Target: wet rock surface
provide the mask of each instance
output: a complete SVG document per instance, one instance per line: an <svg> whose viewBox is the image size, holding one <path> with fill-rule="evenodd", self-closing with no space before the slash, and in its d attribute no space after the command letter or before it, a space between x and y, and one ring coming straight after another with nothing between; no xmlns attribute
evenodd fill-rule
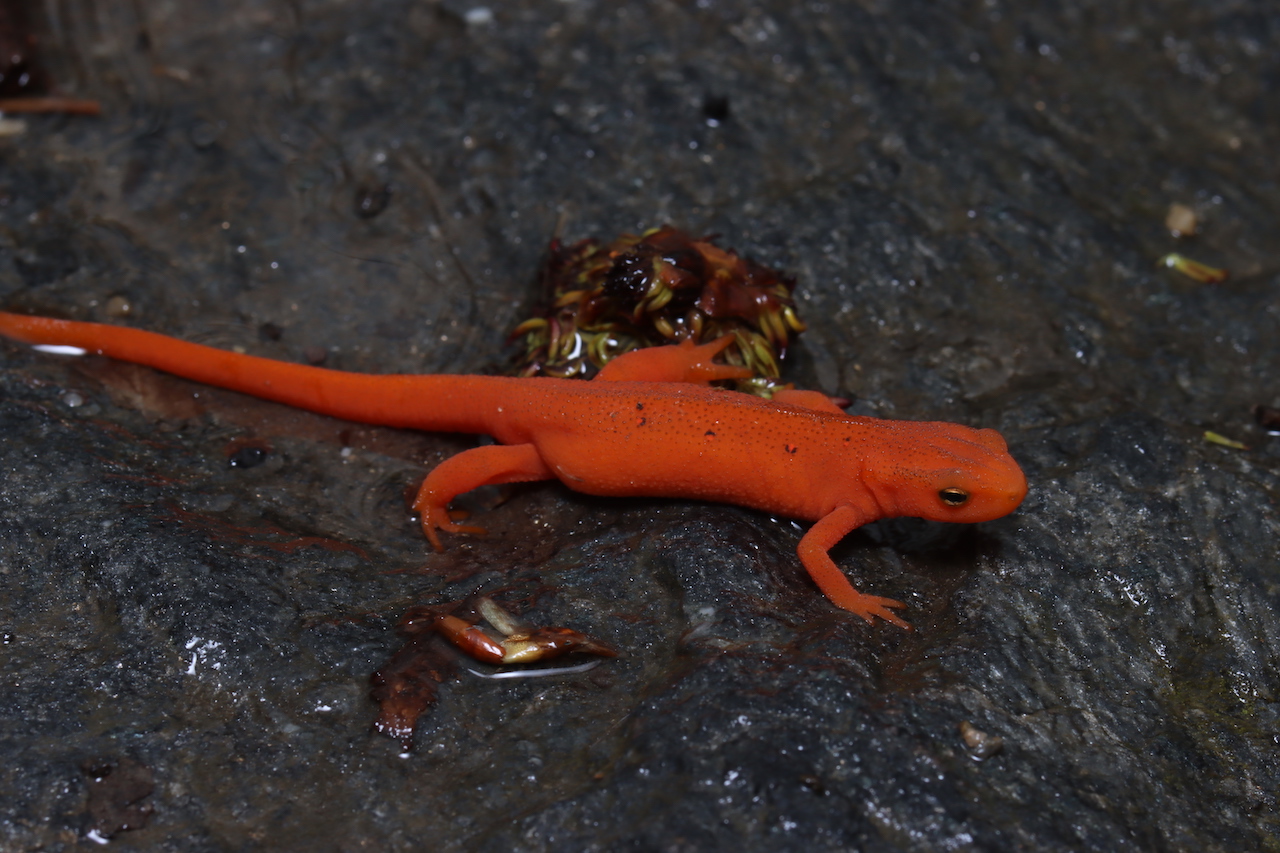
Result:
<svg viewBox="0 0 1280 853"><path fill-rule="evenodd" d="M669 222L794 273L806 331L788 370L796 383L854 399L853 413L962 422L1001 429L1032 486L1017 515L963 530L899 520L855 532L833 554L860 589L906 601L911 634L833 610L794 558L802 527L755 512L688 502L590 499L546 483L479 506L492 533L432 554L404 511L404 496L430 466L474 441L344 424L100 359L63 359L0 343L0 792L0 848L68 850L107 830L116 849L763 849L1276 849L1280 565L1276 557L1280 446L1251 424L1251 405L1276 405L1280 112L1277 20L1264 4L1075 4L1026 12L1006 3L583 3L115 4L60 23L44 64L65 89L102 100L102 117L33 116L0 143L0 300L5 308L132 325L267 356L372 372L480 372L502 363L505 334L532 309L534 269L550 235L604 237ZM480 591L522 607L527 618L586 630L623 653L587 674L515 682L464 677L443 686L410 751L372 732L368 677L399 645L391 626L407 608ZM1205 286L1156 265L1172 250L1231 271L1228 283ZM1196 235L1175 239L1164 223L1174 202L1196 213ZM1206 429L1243 442L1247 451L1204 442ZM261 449L252 466L227 463L247 445Z"/></svg>

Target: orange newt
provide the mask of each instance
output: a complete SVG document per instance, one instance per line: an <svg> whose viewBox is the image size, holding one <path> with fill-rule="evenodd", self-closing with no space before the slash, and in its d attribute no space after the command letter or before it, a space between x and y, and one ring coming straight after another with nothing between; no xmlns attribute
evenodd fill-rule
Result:
<svg viewBox="0 0 1280 853"><path fill-rule="evenodd" d="M746 376L748 370L712 361L733 340L729 336L699 347L690 343L633 351L611 361L593 381L456 375L375 375L343 372L223 351L136 329L0 312L0 334L32 344L70 346L331 416L384 426L492 435L500 444L472 448L447 459L428 474L414 503L427 539L441 551L439 531L480 534L483 529L456 523L446 509L453 497L484 485L556 479L576 491L597 495L689 498L729 503L815 522L798 544L798 557L830 602L871 622L875 616L907 629L909 625L893 612L902 602L858 592L831 559L827 551L855 528L881 518L907 516L950 522L981 522L1005 516L1021 503L1028 487L999 432L947 423L898 421L846 415L827 396L811 391L781 391L771 400L708 386L713 381Z"/></svg>

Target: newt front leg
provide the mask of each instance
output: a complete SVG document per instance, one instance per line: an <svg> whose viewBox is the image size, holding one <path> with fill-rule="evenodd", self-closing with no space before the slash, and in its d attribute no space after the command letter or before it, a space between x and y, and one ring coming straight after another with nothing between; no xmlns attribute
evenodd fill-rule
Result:
<svg viewBox="0 0 1280 853"><path fill-rule="evenodd" d="M862 512L852 505L845 504L840 506L814 524L802 539L797 549L800 560L820 589L834 605L858 615L869 623L878 617L907 630L912 629L909 624L892 612L891 608L904 608L905 604L899 601L862 593L856 590L829 555L828 551L846 535L867 521Z"/></svg>

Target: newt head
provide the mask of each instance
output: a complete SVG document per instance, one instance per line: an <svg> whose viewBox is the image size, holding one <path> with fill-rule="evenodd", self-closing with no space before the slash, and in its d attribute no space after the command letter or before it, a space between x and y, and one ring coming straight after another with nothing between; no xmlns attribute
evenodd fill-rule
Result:
<svg viewBox="0 0 1280 853"><path fill-rule="evenodd" d="M1004 438L993 429L975 429L952 423L885 421L899 450L869 465L872 491L887 515L907 516L947 522L971 523L993 520L1009 514L1019 506L1027 494L1027 483L1024 473L1009 453Z"/></svg>

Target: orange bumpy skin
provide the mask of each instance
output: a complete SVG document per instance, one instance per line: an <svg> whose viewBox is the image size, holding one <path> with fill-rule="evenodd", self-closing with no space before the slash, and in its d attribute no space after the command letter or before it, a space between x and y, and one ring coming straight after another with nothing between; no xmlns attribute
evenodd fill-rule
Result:
<svg viewBox="0 0 1280 853"><path fill-rule="evenodd" d="M452 521L446 507L455 496L484 485L551 479L588 494L688 498L725 502L815 522L797 548L802 563L831 602L870 621L878 617L905 628L910 626L892 611L903 603L857 592L830 558L827 551L854 528L881 518L904 516L963 523L993 520L1014 511L1026 495L1026 480L998 432L947 423L895 421L846 415L816 392L782 393L773 401L710 387L707 382L741 376L742 370L713 361L731 338L696 347L690 343L635 351L615 359L592 381L474 376L353 374L232 353L128 328L0 313L0 334L33 344L71 346L336 417L387 426L488 434L501 443L458 453L428 473L415 502L427 538L439 550L439 532L477 532Z"/></svg>

